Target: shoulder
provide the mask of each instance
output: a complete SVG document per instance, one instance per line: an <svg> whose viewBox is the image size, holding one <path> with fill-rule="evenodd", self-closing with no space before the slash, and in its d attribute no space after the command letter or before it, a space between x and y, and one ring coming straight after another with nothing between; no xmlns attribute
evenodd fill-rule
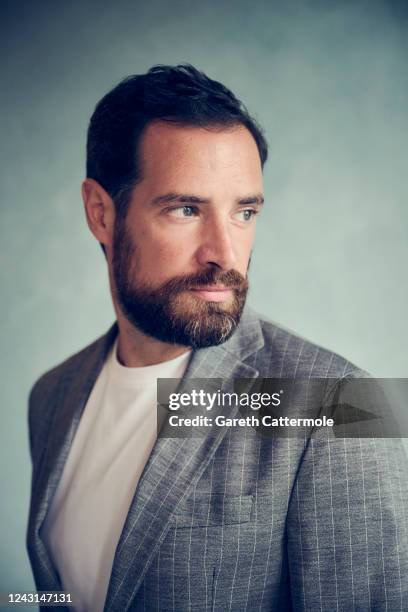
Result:
<svg viewBox="0 0 408 612"><path fill-rule="evenodd" d="M56 404L64 389L75 376L80 376L89 368L89 364L104 360L107 352L117 332L115 324L108 332L84 348L68 358L42 375L32 386L29 396L29 410L28 415L29 425L30 447L33 456L33 448L40 431L42 435L46 435Z"/></svg>
<svg viewBox="0 0 408 612"><path fill-rule="evenodd" d="M115 333L115 325L108 332L96 340L45 373L35 382L30 392L30 402L35 402L43 399L54 393L58 388L61 382L66 379L71 377L75 373L79 372L83 364L84 364L97 353L103 352L104 344L109 344L109 336Z"/></svg>
<svg viewBox="0 0 408 612"><path fill-rule="evenodd" d="M367 373L345 358L335 352L316 344L262 316L257 315L263 339L263 345L257 356L257 364L261 376L278 377L310 377L333 378L356 377L366 377Z"/></svg>

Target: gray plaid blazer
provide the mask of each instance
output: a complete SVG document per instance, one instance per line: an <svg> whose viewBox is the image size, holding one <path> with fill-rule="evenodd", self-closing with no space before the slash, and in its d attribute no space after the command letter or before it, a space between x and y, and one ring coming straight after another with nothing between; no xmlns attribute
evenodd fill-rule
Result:
<svg viewBox="0 0 408 612"><path fill-rule="evenodd" d="M234 428L223 428L212 438L158 439L134 495L116 551L105 606L106 611L281 611L398 611L408 611L407 462L402 443L395 439L346 439L315 435L306 440L262 437ZM62 589L57 569L53 564L41 536L41 526L63 470L84 406L118 330L115 325L107 334L42 377L32 389L29 405L29 426L33 473L27 544L37 588L48 591ZM223 390L230 389L233 378L279 377L326 378L340 379L362 375L354 366L342 358L265 321L247 309L235 334L224 345L195 351L184 378L223 378Z"/></svg>

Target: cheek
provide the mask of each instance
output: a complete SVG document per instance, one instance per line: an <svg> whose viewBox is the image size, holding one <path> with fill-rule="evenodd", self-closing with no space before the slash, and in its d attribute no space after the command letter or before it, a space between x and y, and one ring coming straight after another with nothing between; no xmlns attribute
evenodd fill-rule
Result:
<svg viewBox="0 0 408 612"><path fill-rule="evenodd" d="M247 234L238 236L236 240L236 251L237 259L243 267L247 266L250 258L253 246L254 238L254 231Z"/></svg>
<svg viewBox="0 0 408 612"><path fill-rule="evenodd" d="M145 252L154 253L158 257L176 257L189 250L189 244L192 239L191 232L186 232L184 227L168 226L158 223L156 227L152 227L147 231L141 232L141 243Z"/></svg>
<svg viewBox="0 0 408 612"><path fill-rule="evenodd" d="M154 246L151 250L152 254L157 261L159 265L164 265L167 267L176 266L178 262L186 261L189 257L189 244L181 238L173 241L162 241Z"/></svg>
<svg viewBox="0 0 408 612"><path fill-rule="evenodd" d="M140 252L140 261L139 274L147 281L155 281L160 282L174 275L185 274L188 270L192 255L189 250L189 246L184 239L168 239L155 240L151 237L142 241Z"/></svg>

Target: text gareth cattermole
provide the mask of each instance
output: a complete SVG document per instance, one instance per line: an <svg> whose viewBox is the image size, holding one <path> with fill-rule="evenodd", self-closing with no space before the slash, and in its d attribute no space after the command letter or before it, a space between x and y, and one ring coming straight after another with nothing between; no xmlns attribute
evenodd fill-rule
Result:
<svg viewBox="0 0 408 612"><path fill-rule="evenodd" d="M169 402L168 406L170 410L177 410L181 407L202 407L209 411L215 406L231 406L238 405L242 407L249 407L254 410L258 410L263 407L272 406L279 406L281 402L280 396L283 391L271 394L267 393L232 393L222 392L219 390L213 393L208 393L201 389L182 393L171 393L169 396Z"/></svg>

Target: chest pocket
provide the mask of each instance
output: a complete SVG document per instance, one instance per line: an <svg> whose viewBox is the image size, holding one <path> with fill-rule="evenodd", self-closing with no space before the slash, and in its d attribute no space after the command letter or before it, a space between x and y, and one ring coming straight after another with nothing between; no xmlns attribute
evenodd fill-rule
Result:
<svg viewBox="0 0 408 612"><path fill-rule="evenodd" d="M182 507L179 507L173 516L170 523L171 527L183 528L184 527L207 527L221 525L230 525L250 522L253 504L253 495L246 495L234 497L214 497L205 500L199 499L190 499L183 503Z"/></svg>

